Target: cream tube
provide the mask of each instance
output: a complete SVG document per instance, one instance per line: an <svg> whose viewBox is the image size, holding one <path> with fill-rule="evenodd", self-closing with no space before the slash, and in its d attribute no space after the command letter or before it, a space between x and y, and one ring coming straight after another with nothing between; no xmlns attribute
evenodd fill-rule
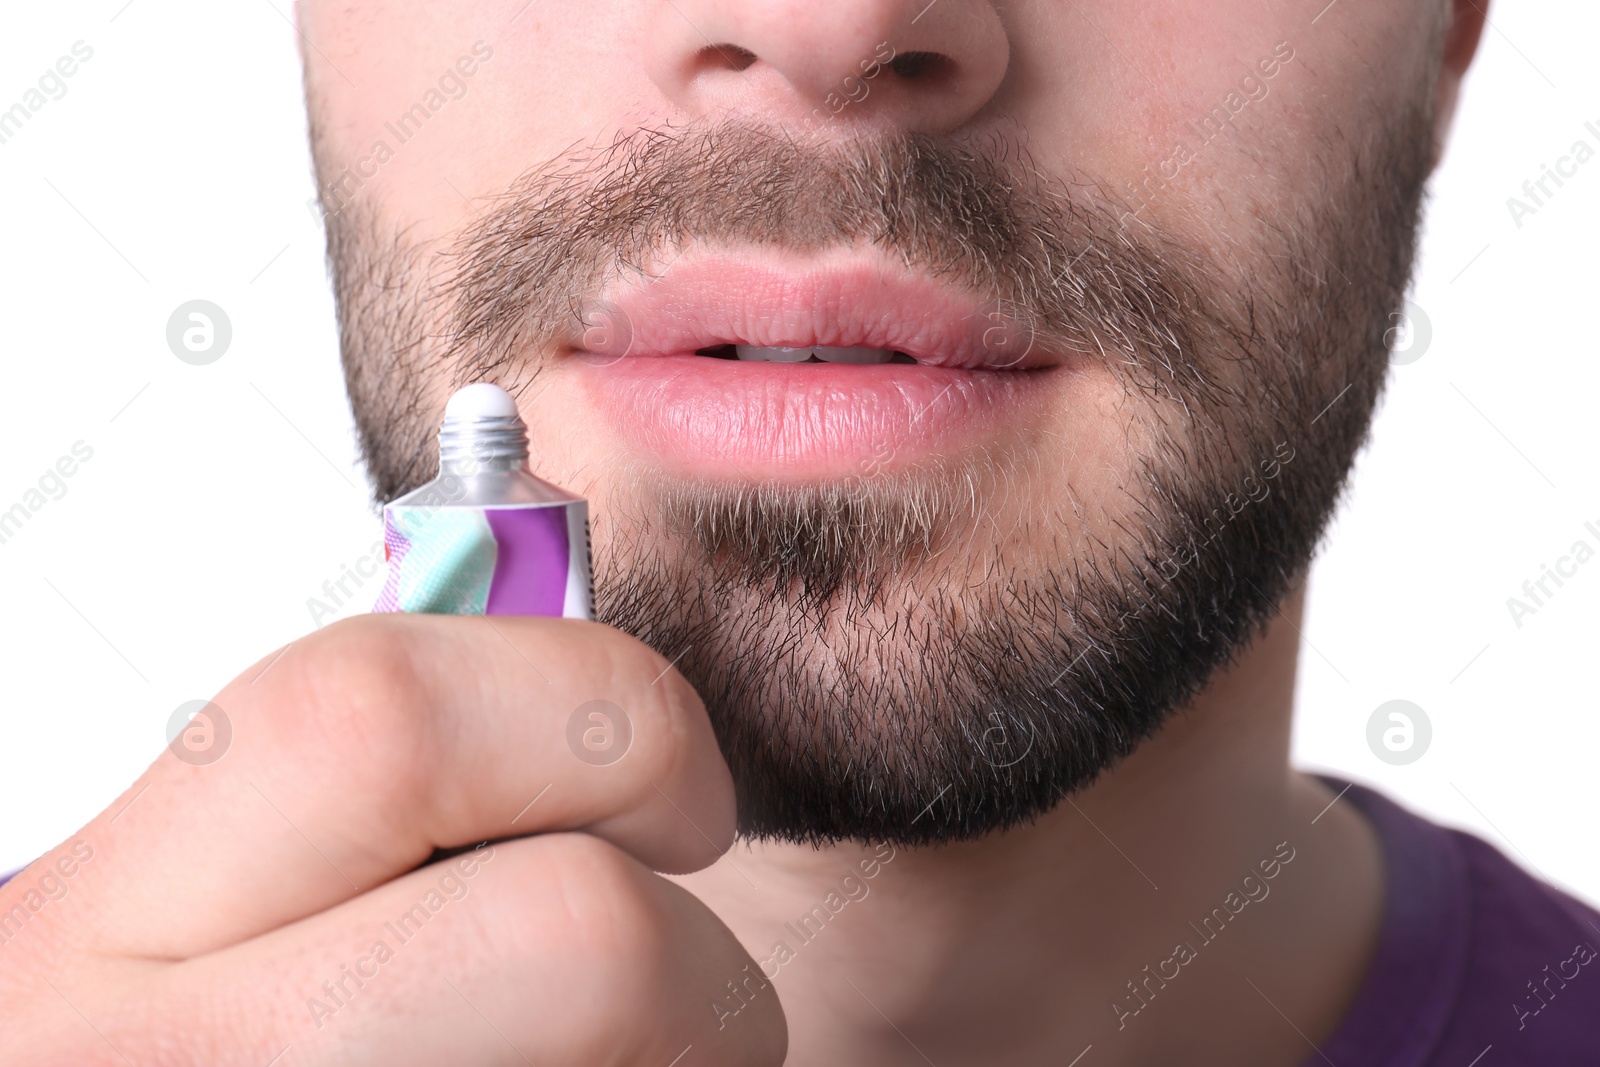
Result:
<svg viewBox="0 0 1600 1067"><path fill-rule="evenodd" d="M528 470L528 433L509 394L491 383L477 383L459 391L449 400L440 433L440 473L434 480L388 504L384 509L387 576L374 611L454 614L529 615L592 619L592 594L587 501L534 476Z"/></svg>

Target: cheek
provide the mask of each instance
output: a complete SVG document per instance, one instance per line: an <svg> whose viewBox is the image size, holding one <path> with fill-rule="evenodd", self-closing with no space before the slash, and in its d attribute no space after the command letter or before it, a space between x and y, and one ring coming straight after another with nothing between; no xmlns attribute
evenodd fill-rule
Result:
<svg viewBox="0 0 1600 1067"><path fill-rule="evenodd" d="M661 122L648 108L652 87L630 42L637 12L607 5L583 5L571 0L465 0L424 4L411 0L372 0L356 5L303 0L301 22L310 45L304 48L319 133L319 177L324 187L345 168L362 170L361 196L381 203L390 215L416 225L412 233L433 238L457 232L472 216L472 199L502 193L521 173L579 143L604 142L620 127Z"/></svg>
<svg viewBox="0 0 1600 1067"><path fill-rule="evenodd" d="M992 113L998 130L1009 124L1027 128L1030 149L1047 170L1080 176L1146 220L1178 233L1249 220L1253 205L1279 196L1285 186L1311 191L1315 155L1339 144L1346 131L1363 128L1361 116L1393 113L1398 97L1413 92L1426 63L1433 8L1425 5L1334 5L1317 18L1320 5L1291 0L1182 4L1172 0L1136 6L1109 0L1081 0L1071 5L1041 5L1012 11L1013 75Z"/></svg>

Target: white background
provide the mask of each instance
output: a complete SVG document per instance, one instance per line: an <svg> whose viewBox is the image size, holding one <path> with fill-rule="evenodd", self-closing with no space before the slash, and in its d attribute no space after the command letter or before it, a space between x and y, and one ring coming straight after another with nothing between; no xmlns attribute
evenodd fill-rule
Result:
<svg viewBox="0 0 1600 1067"><path fill-rule="evenodd" d="M0 110L10 106L79 39L95 54L0 152L0 336L6 373L0 391L0 512L13 505L80 439L94 455L0 552L0 871L23 864L73 831L116 797L158 753L175 707L212 694L249 664L314 626L306 601L372 548L379 531L355 457L311 181L288 0L99 0L84 3L12 5L0 43ZM1431 322L1431 342L1417 361L1399 367L1349 496L1314 572L1296 722L1297 761L1378 785L1436 819L1473 829L1531 868L1593 900L1600 899L1595 773L1600 559L1590 562L1518 628L1505 602L1582 537L1599 550L1598 444L1595 235L1600 233L1600 158L1589 163L1519 229L1505 201L1582 138L1600 150L1600 8L1501 3L1467 87L1454 143L1435 182L1415 300ZM221 361L201 368L178 362L164 341L168 315L196 297L219 303L231 318L235 339ZM1367 748L1367 718L1391 698L1418 703L1433 723L1432 747L1415 764L1389 767ZM371 604L371 582L345 613Z"/></svg>

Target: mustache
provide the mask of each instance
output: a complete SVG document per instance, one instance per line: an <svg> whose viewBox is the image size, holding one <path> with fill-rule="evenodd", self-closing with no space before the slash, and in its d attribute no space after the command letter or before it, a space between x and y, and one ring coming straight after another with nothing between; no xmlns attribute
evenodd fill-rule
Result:
<svg viewBox="0 0 1600 1067"><path fill-rule="evenodd" d="M726 122L710 126L631 131L598 148L575 149L526 173L492 201L446 253L442 285L451 311L444 344L462 381L516 371L528 351L582 331L592 300L609 279L649 272L695 244L767 246L802 253L870 245L935 278L958 284L998 303L1007 320L1045 344L1107 360L1147 387L1195 398L1209 386L1198 359L1201 328L1216 323L1203 298L1205 267L1193 253L1146 226L1098 186L1046 177L1018 140L997 135L958 141L913 132L840 142L814 141L748 123Z"/></svg>

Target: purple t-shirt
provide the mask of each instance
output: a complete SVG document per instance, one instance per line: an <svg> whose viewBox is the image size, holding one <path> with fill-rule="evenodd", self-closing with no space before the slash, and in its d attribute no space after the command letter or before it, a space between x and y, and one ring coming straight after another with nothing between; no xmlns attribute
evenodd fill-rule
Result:
<svg viewBox="0 0 1600 1067"><path fill-rule="evenodd" d="M1353 804L1375 828L1381 840L1386 870L1386 901L1379 945L1372 965L1349 1010L1332 1035L1302 1062L1307 1067L1596 1067L1600 1057L1600 913L1527 874L1478 837L1427 822L1367 788L1353 785L1339 802ZM1336 791L1346 783L1324 779Z"/></svg>
<svg viewBox="0 0 1600 1067"><path fill-rule="evenodd" d="M1332 1035L1303 1061L1302 1067L1591 1067L1600 1064L1600 914L1522 871L1481 839L1425 821L1365 787L1351 785L1339 802L1353 804L1374 827L1381 840L1385 864L1386 900L1380 940L1373 963L1349 1010ZM1324 779L1336 791L1346 782Z"/></svg>

